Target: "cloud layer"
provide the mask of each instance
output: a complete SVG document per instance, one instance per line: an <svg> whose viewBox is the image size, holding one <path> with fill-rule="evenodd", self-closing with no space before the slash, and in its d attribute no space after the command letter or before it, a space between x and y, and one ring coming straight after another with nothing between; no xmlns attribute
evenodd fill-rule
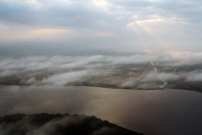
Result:
<svg viewBox="0 0 202 135"><path fill-rule="evenodd" d="M0 38L3 45L14 45L29 44L36 42L41 46L45 46L49 48L51 43L54 46L61 45L63 49L67 46L70 48L81 48L98 49L104 51L108 50L122 52L153 52L179 50L200 52L202 49L200 44L202 38L200 33L202 28L202 20L200 16L202 11L200 6L202 1L194 0L181 0L177 1L169 0L160 0L156 1L146 0L139 1L135 0L134 1L128 0L124 1L120 0L90 0L86 1L58 0L53 1L41 0L14 0L12 1L0 0Z"/></svg>
<svg viewBox="0 0 202 135"><path fill-rule="evenodd" d="M89 86L110 87L117 88L154 89L158 89L161 82L162 83L166 83L163 81L179 81L183 80L187 82L198 82L202 81L201 60L202 60L201 53L190 53L171 52L165 55L156 55L152 54L148 55L144 54L128 55L120 55L116 56L108 55L77 56L67 56L41 57L37 56L33 57L11 58L2 58L0 61L0 83L3 85L75 85Z"/></svg>

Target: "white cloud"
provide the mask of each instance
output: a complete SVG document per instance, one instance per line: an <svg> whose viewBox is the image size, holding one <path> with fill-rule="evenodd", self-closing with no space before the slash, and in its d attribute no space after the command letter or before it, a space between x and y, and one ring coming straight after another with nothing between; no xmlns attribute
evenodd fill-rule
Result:
<svg viewBox="0 0 202 135"><path fill-rule="evenodd" d="M72 68L84 66L93 62L101 62L99 61L103 59L103 56L99 55L95 56L92 56L80 58L76 60L73 62L62 65L61 68Z"/></svg>
<svg viewBox="0 0 202 135"><path fill-rule="evenodd" d="M155 89L159 88L156 83L150 83L146 82L148 83L140 83L138 86L138 88L143 89Z"/></svg>
<svg viewBox="0 0 202 135"><path fill-rule="evenodd" d="M152 61L162 60L161 58L155 55L130 55L128 56L117 56L115 57L111 56L113 57L109 57L105 60L111 62L114 64L133 64L142 63L146 63Z"/></svg>
<svg viewBox="0 0 202 135"><path fill-rule="evenodd" d="M15 70L6 70L8 71L4 71L0 72L0 77L11 76L16 74L17 73L19 72Z"/></svg>
<svg viewBox="0 0 202 135"><path fill-rule="evenodd" d="M121 87L124 88L133 88L135 83L136 82L130 80L128 81L127 81L121 84Z"/></svg>
<svg viewBox="0 0 202 135"><path fill-rule="evenodd" d="M121 72L120 75L129 77L122 80L116 79L121 82L115 85L118 87L128 87L132 88L138 83L155 82L163 80L165 81L172 80L176 80L182 78L186 78L187 81L202 81L201 76L201 71L190 72L174 70L179 68L171 66L187 65L191 59L191 64L197 63L201 63L200 60L201 54L196 54L184 55L187 56L183 59L182 55L177 56L172 54L161 55L149 54L151 55L140 54L135 55L122 55L117 56L105 55L81 56L72 56L36 57L13 58L0 58L0 77L8 77L8 80L12 78L14 82L18 83L18 78L20 84L31 85L44 85L48 84L59 85L65 85L71 82L80 81L84 78L87 79L95 77L95 83L97 80L102 81L101 77L112 76ZM134 73L139 70L138 67L139 63L146 70L140 72L143 74ZM121 68L124 68L124 64L130 64L135 66L127 67L132 69L128 71ZM158 72L153 70L154 68L158 68ZM117 83L115 78L115 81L112 83ZM132 75L134 77L131 79Z"/></svg>
<svg viewBox="0 0 202 135"><path fill-rule="evenodd" d="M146 76L141 80L145 82L150 81L166 80L177 80L180 76L176 74L170 73L163 73L153 72L153 71L147 74L146 75Z"/></svg>
<svg viewBox="0 0 202 135"><path fill-rule="evenodd" d="M188 81L194 82L197 81L202 81L202 72L198 71L195 71L185 74L187 82Z"/></svg>
<svg viewBox="0 0 202 135"><path fill-rule="evenodd" d="M77 81L83 77L89 74L88 73L88 72L84 70L80 71L70 72L58 74L51 76L47 78L44 78L41 82L41 83L50 84L60 85L64 85L70 82Z"/></svg>
<svg viewBox="0 0 202 135"><path fill-rule="evenodd" d="M29 79L25 82L28 84L33 84L37 83L37 80L33 77Z"/></svg>

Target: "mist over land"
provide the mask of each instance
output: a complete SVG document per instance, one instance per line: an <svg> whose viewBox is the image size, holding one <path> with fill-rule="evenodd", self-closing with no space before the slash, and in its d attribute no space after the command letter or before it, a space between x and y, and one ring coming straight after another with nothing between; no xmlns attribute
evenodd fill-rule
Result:
<svg viewBox="0 0 202 135"><path fill-rule="evenodd" d="M182 89L193 90L201 92L202 73L201 69L202 65L202 54L198 53L194 54L186 52L179 53L173 52L169 52L171 53L158 55L152 54L145 54L123 55L103 55L81 56L30 56L18 58L14 58L10 57L0 59L0 84L4 85L39 86L47 85L76 86L88 86L107 87L114 88L139 89L151 90L158 89ZM160 87L166 82L165 88Z"/></svg>

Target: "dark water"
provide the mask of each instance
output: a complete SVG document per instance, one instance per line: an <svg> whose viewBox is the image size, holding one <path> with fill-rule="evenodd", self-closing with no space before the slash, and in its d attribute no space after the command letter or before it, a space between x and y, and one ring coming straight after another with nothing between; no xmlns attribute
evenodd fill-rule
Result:
<svg viewBox="0 0 202 135"><path fill-rule="evenodd" d="M15 113L39 113L43 112L52 113L71 113L91 115L107 120L111 122L135 131L143 133L147 135L202 135L202 93L182 90L166 90L162 91L152 90L127 90L107 89L91 87L70 87L36 86L26 87L12 86L6 87L2 86L0 92L0 115Z"/></svg>

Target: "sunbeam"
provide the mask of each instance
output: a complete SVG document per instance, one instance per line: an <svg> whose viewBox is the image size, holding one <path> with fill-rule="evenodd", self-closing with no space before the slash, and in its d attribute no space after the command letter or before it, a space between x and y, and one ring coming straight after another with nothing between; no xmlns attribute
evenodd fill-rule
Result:
<svg viewBox="0 0 202 135"><path fill-rule="evenodd" d="M152 54L153 52L150 48L148 42L147 44L146 39L145 41L142 35L141 37L141 35L138 31L134 25L134 23L132 22L126 26L131 27L132 27L132 28L140 41L142 46L143 46L144 50L145 53L148 54Z"/></svg>
<svg viewBox="0 0 202 135"><path fill-rule="evenodd" d="M138 25L148 34L157 42L157 45L162 48L162 47L167 50L169 49L169 45L160 38L159 37L159 36L154 32L158 30L152 29L150 22L151 23L157 22L161 22L164 20L162 19L158 19L156 20L147 20L143 22L139 21L136 21L137 26Z"/></svg>

